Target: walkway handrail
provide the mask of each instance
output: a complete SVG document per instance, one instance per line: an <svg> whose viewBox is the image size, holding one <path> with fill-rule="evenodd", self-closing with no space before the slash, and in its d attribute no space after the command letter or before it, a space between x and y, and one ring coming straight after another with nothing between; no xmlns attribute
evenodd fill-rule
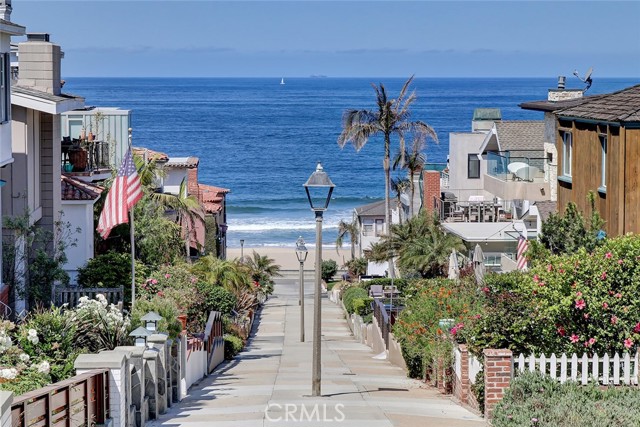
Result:
<svg viewBox="0 0 640 427"><path fill-rule="evenodd" d="M383 340L385 344L385 348L388 349L389 345L389 334L391 326L390 318L382 301L380 298L374 298L374 316L381 330Z"/></svg>
<svg viewBox="0 0 640 427"><path fill-rule="evenodd" d="M61 425L89 425L104 424L109 415L109 378L107 369L96 369L16 397L11 406L12 427L26 427L32 425L40 420L39 425L51 426L65 420L67 421Z"/></svg>

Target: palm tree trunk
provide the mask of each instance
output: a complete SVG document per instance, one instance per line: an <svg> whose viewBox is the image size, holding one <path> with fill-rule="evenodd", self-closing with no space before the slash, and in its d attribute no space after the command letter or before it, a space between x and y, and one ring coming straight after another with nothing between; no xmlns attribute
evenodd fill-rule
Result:
<svg viewBox="0 0 640 427"><path fill-rule="evenodd" d="M414 197L415 193L414 180L414 175L413 171L414 170L410 171L410 190L411 194L410 207L410 218L413 218L414 214Z"/></svg>
<svg viewBox="0 0 640 427"><path fill-rule="evenodd" d="M389 133L385 133L385 150L384 165L383 163L385 174L385 222L386 234L390 236L391 218L390 195L390 137ZM395 274L393 264L393 258L391 257L388 261L389 277L394 278Z"/></svg>
<svg viewBox="0 0 640 427"><path fill-rule="evenodd" d="M351 260L354 260L355 258L355 246L354 241L353 234L350 233L351 247Z"/></svg>

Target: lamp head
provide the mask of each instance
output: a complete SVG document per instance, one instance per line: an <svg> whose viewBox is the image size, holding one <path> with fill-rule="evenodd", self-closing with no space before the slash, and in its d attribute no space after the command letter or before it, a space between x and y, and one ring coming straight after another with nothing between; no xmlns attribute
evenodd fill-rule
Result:
<svg viewBox="0 0 640 427"><path fill-rule="evenodd" d="M305 243L302 237L301 236L297 239L296 244L296 255L300 263L304 263L306 260L308 253Z"/></svg>
<svg viewBox="0 0 640 427"><path fill-rule="evenodd" d="M306 191L311 209L317 212L325 211L327 209L331 199L331 195L335 186L323 168L320 162L318 162L316 169L310 176L306 183L303 185Z"/></svg>

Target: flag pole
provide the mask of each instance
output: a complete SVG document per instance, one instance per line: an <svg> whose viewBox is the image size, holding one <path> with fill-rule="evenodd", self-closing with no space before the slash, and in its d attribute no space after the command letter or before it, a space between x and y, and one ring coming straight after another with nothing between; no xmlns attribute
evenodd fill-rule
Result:
<svg viewBox="0 0 640 427"><path fill-rule="evenodd" d="M135 243L134 236L135 232L134 215L134 206L132 206L129 212L130 216L130 234L131 256L131 311L132 313L135 303ZM128 128L128 134L129 150L132 150L132 128Z"/></svg>

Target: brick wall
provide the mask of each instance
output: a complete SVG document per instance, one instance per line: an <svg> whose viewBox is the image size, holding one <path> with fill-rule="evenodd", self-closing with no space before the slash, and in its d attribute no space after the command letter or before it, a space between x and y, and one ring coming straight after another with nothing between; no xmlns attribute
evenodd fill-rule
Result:
<svg viewBox="0 0 640 427"><path fill-rule="evenodd" d="M512 354L511 350L503 349L486 349L483 351L485 359L484 363L485 381L485 418L491 420L495 407L502 399L506 390L509 386L512 376Z"/></svg>
<svg viewBox="0 0 640 427"><path fill-rule="evenodd" d="M196 167L194 168L189 168L187 172L187 191L189 195L193 195L199 197L198 174L198 168Z"/></svg>
<svg viewBox="0 0 640 427"><path fill-rule="evenodd" d="M440 173L437 171L429 171L425 170L427 171L423 171L423 207L426 213L430 213L437 209L434 204L434 200L438 200L441 198L440 181Z"/></svg>

